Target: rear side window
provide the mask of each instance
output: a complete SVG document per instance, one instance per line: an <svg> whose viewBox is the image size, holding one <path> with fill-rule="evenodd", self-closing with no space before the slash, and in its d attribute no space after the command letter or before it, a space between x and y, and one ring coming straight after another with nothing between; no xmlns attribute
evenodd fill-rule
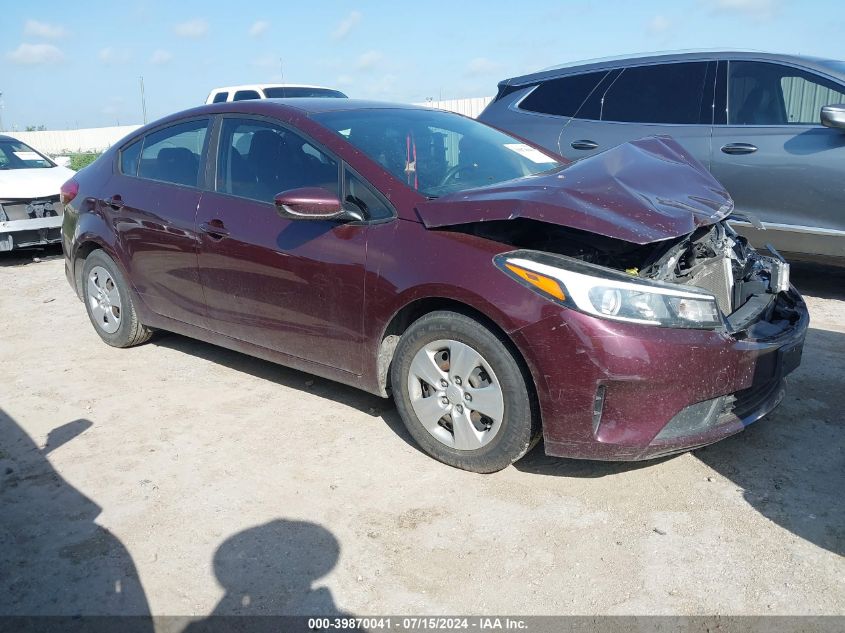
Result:
<svg viewBox="0 0 845 633"><path fill-rule="evenodd" d="M729 65L728 95L729 123L735 125L820 125L820 110L823 106L845 102L845 87L810 73L792 67L762 62L731 61Z"/></svg>
<svg viewBox="0 0 845 633"><path fill-rule="evenodd" d="M228 97L228 92L218 92L214 97L212 103L217 103L226 102L226 101Z"/></svg>
<svg viewBox="0 0 845 633"><path fill-rule="evenodd" d="M240 90L234 93L233 101L252 100L261 99L261 95L257 91L253 90Z"/></svg>
<svg viewBox="0 0 845 633"><path fill-rule="evenodd" d="M625 68L604 95L600 120L607 121L668 124L699 124L703 101L711 99L705 95L705 80L708 62L687 62Z"/></svg>
<svg viewBox="0 0 845 633"><path fill-rule="evenodd" d="M593 73L589 73L549 80L542 83L526 97L522 101L519 105L520 109L538 113L569 117L576 116L580 107L588 98L602 80L609 73L605 71Z"/></svg>
<svg viewBox="0 0 845 633"><path fill-rule="evenodd" d="M139 177L193 187L197 187L203 149L207 134L208 120L204 119L176 124L145 136L138 172Z"/></svg>
<svg viewBox="0 0 845 633"><path fill-rule="evenodd" d="M136 176L138 172L138 167L142 144L142 140L140 139L122 150L120 154L120 172L126 175Z"/></svg>

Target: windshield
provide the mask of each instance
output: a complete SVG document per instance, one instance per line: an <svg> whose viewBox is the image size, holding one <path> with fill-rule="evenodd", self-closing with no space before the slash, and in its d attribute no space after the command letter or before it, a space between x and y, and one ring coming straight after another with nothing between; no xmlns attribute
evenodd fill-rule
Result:
<svg viewBox="0 0 845 633"><path fill-rule="evenodd" d="M435 197L470 188L493 184L550 170L561 165L558 161L539 150L477 121L443 111L416 109L374 109L370 110L336 111L316 114L313 118L344 138L397 178L427 197Z"/></svg>
<svg viewBox="0 0 845 633"><path fill-rule="evenodd" d="M346 98L346 95L338 91L329 89L300 87L265 87L264 91L266 98L299 98L316 97L339 98Z"/></svg>
<svg viewBox="0 0 845 633"><path fill-rule="evenodd" d="M0 170L42 168L49 168L55 166L52 162L36 151L23 143L12 139L0 139Z"/></svg>

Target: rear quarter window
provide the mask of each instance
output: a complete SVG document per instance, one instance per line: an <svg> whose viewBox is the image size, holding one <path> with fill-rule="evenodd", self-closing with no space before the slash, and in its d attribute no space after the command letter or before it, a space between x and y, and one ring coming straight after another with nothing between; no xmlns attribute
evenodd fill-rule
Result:
<svg viewBox="0 0 845 633"><path fill-rule="evenodd" d="M138 167L142 144L142 140L138 140L121 150L120 155L120 171L125 175L136 176L138 172Z"/></svg>
<svg viewBox="0 0 845 633"><path fill-rule="evenodd" d="M583 104L602 80L608 74L605 70L601 72L589 73L553 79L543 82L526 97L522 101L519 106L523 110L545 114L570 117L575 116Z"/></svg>

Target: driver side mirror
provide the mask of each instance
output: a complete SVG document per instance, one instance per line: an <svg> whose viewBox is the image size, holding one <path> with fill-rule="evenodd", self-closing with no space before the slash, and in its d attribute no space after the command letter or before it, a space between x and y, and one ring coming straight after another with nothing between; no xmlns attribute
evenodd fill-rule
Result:
<svg viewBox="0 0 845 633"><path fill-rule="evenodd" d="M281 192L275 196L274 203L278 214L284 218L294 220L326 220L353 219L350 213L346 211L338 197L325 189L317 187L302 187Z"/></svg>
<svg viewBox="0 0 845 633"><path fill-rule="evenodd" d="M838 104L834 105L828 105L821 108L821 125L831 128L845 130L845 104Z"/></svg>

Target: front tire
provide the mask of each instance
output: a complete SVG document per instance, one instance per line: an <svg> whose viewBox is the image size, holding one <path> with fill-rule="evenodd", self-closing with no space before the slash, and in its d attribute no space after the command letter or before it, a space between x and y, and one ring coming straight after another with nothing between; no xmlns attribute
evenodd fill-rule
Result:
<svg viewBox="0 0 845 633"><path fill-rule="evenodd" d="M449 311L437 311L424 316L415 322L406 330L397 346L391 370L391 386L398 410L409 432L426 453L449 465L474 472L489 473L503 469L523 456L539 438L540 426L527 376L507 342L481 323L463 314Z"/></svg>
<svg viewBox="0 0 845 633"><path fill-rule="evenodd" d="M114 347L125 348L146 342L153 333L139 321L127 283L120 270L111 257L101 250L95 250L88 255L83 265L83 294L87 312L95 330L104 342Z"/></svg>

